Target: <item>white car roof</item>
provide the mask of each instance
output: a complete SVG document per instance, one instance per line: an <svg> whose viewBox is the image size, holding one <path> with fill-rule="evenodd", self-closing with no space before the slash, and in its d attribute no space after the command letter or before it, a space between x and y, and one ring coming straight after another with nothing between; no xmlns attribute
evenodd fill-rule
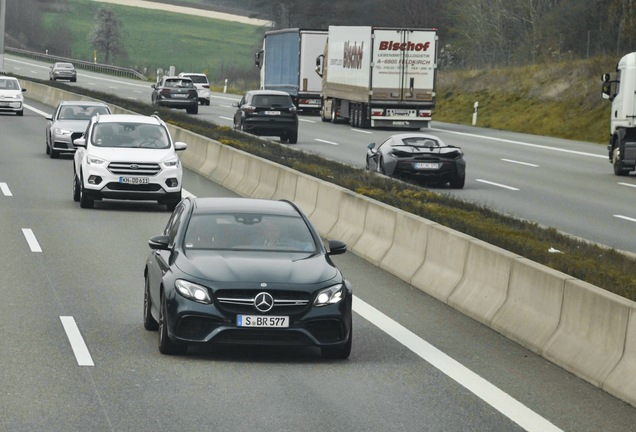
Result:
<svg viewBox="0 0 636 432"><path fill-rule="evenodd" d="M152 116L148 116L127 114L105 114L99 116L98 123L119 123L117 122L132 123L154 124L159 125L163 122L157 118Z"/></svg>

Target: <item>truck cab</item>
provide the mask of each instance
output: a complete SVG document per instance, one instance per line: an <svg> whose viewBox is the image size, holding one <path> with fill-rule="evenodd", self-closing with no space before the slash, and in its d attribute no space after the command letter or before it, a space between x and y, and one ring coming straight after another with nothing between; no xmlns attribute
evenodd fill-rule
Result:
<svg viewBox="0 0 636 432"><path fill-rule="evenodd" d="M636 52L623 56L617 64L615 79L612 79L610 74L603 74L602 79L602 98L611 101L610 128L610 138L608 148L609 161L613 166L615 175L624 176L636 169Z"/></svg>

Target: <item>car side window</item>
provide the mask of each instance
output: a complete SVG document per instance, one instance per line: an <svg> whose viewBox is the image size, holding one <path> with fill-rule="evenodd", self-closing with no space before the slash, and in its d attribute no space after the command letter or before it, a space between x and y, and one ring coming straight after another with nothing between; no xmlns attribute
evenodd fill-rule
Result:
<svg viewBox="0 0 636 432"><path fill-rule="evenodd" d="M384 146L386 145L389 146L391 145L389 143L393 140L390 138L388 139L379 145L377 148L378 151Z"/></svg>
<svg viewBox="0 0 636 432"><path fill-rule="evenodd" d="M181 203L175 210L170 218L164 231L164 235L167 235L169 238L169 244L173 246L180 225L181 219L182 214L183 216L185 206Z"/></svg>

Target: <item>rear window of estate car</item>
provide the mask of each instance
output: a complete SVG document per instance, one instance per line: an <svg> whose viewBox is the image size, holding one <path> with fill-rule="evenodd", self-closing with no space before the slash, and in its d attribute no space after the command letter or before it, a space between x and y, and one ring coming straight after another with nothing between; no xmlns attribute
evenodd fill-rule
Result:
<svg viewBox="0 0 636 432"><path fill-rule="evenodd" d="M208 84L208 80L206 76L204 75L188 75L188 76L194 83L203 84Z"/></svg>
<svg viewBox="0 0 636 432"><path fill-rule="evenodd" d="M252 105L258 107L288 107L292 105L291 97L284 95L255 95L253 98Z"/></svg>
<svg viewBox="0 0 636 432"><path fill-rule="evenodd" d="M192 88L194 87L193 82L190 80L186 80L177 79L173 80L166 80L165 82L165 86L168 87Z"/></svg>

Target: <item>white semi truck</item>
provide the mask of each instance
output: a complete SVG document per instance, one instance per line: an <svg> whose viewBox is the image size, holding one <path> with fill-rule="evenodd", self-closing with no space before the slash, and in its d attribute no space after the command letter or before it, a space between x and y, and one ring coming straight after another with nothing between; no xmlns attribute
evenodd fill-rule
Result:
<svg viewBox="0 0 636 432"><path fill-rule="evenodd" d="M609 73L602 76L602 97L611 101L610 130L610 137L608 147L609 160L612 165L617 176L625 176L636 169L636 51L622 57L619 61L616 68L616 76L613 81Z"/></svg>
<svg viewBox="0 0 636 432"><path fill-rule="evenodd" d="M323 121L350 122L352 126L362 128L393 127L417 129L424 127L429 127L436 98L435 92L438 46L437 29L406 29L360 26L330 26L325 51L316 60L316 71L322 78L321 107L321 117Z"/></svg>
<svg viewBox="0 0 636 432"><path fill-rule="evenodd" d="M260 88L266 90L279 90L289 93L296 107L302 111L319 111L320 104L321 79L315 73L315 60L318 55L323 52L327 36L327 30L314 30L294 28L265 32L262 49L256 53L256 64L260 69Z"/></svg>

